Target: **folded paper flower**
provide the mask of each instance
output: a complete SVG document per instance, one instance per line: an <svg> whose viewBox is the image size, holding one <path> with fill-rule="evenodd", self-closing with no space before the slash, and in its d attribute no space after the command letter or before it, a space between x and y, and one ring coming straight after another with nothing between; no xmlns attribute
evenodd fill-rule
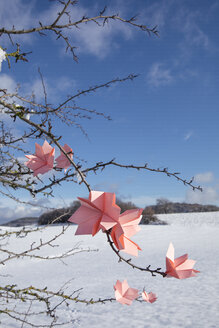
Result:
<svg viewBox="0 0 219 328"><path fill-rule="evenodd" d="M111 236L114 243L118 250L122 250L127 253L131 255L138 256L138 250L142 249L135 243L128 238L132 237L135 234L140 230L139 223L141 219L142 215L141 214L143 210L144 209L134 209L132 210L128 210L123 213L119 216L118 222L112 229L110 233Z"/></svg>
<svg viewBox="0 0 219 328"><path fill-rule="evenodd" d="M166 256L166 271L167 277L174 277L178 279L184 279L196 276L196 272L197 273L201 271L194 270L193 267L196 261L188 259L188 254L185 254L175 259L174 258L174 248L172 243L170 243Z"/></svg>
<svg viewBox="0 0 219 328"><path fill-rule="evenodd" d="M111 193L96 191L91 191L89 195L89 199L86 199L78 197L81 203L80 208L70 217L68 221L78 224L78 227L75 234L78 235L87 234L91 234L94 236L101 228L103 231L108 230L117 224L121 209L115 203L115 194Z"/></svg>
<svg viewBox="0 0 219 328"><path fill-rule="evenodd" d="M126 280L125 280L122 282L121 283L118 279L115 286L114 285L115 293L115 297L118 302L122 304L131 305L133 300L137 298L138 298L139 294L138 290L133 288L130 288Z"/></svg>
<svg viewBox="0 0 219 328"><path fill-rule="evenodd" d="M155 294L151 292L147 294L144 290L142 293L142 296L143 300L149 303L154 303L157 299L157 298L156 294Z"/></svg>
<svg viewBox="0 0 219 328"><path fill-rule="evenodd" d="M71 164L69 160L64 154L64 153L61 152L60 157L59 155L56 159L57 164L56 166L57 168L61 168L65 169L66 172L67 169ZM66 144L63 147L63 148L71 159L73 158L73 153L71 148Z"/></svg>
<svg viewBox="0 0 219 328"><path fill-rule="evenodd" d="M34 171L34 176L36 176L40 173L43 174L47 172L52 169L53 169L54 158L55 152L55 148L51 147L47 141L44 141L44 142L43 146L38 145L40 144L35 143L35 155L24 155L30 160L24 163L26 166Z"/></svg>

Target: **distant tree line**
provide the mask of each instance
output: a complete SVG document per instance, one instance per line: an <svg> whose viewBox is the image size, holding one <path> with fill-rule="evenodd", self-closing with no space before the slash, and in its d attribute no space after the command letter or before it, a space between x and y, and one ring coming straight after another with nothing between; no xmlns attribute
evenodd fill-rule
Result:
<svg viewBox="0 0 219 328"><path fill-rule="evenodd" d="M156 205L154 205L147 207L154 211L154 214L161 214L180 213L185 213L200 212L204 212L219 211L219 207L214 205L209 205L193 204L176 202L172 202L165 198L160 198L156 200Z"/></svg>
<svg viewBox="0 0 219 328"><path fill-rule="evenodd" d="M51 224L52 223L56 224L61 223L65 223L75 211L79 208L80 204L80 202L78 201L74 201L69 207L56 209L52 211L44 213L39 217L38 222L39 225ZM164 222L159 220L154 214L155 214L153 210L149 207L149 208L146 207L143 212L141 223L142 224L165 224ZM130 209L137 208L135 204L131 202L127 202L117 199L116 203L121 209L121 214L125 211Z"/></svg>
<svg viewBox="0 0 219 328"><path fill-rule="evenodd" d="M156 214L186 213L198 212L202 212L219 211L219 207L212 205L189 204L187 203L172 202L165 198L161 198L156 200L156 205L146 206L143 211L142 215L142 219L140 224L165 224L165 222L160 220L156 217ZM38 222L39 225L44 225L52 223L55 224L62 223L66 223L72 214L78 209L80 205L80 201L74 201L69 207L56 209L52 211L44 213L39 217ZM122 214L124 211L138 207L135 204L129 201L127 202L117 199L117 204L121 209Z"/></svg>

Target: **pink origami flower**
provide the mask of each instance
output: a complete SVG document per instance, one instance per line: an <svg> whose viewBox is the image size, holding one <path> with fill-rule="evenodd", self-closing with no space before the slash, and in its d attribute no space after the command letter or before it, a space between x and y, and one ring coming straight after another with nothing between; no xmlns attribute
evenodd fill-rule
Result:
<svg viewBox="0 0 219 328"><path fill-rule="evenodd" d="M174 248L172 243L170 243L166 256L166 271L167 277L174 277L178 279L184 279L196 276L196 272L197 273L201 271L194 270L193 267L196 261L188 259L188 254L185 254L175 259L174 258Z"/></svg>
<svg viewBox="0 0 219 328"><path fill-rule="evenodd" d="M115 203L115 194L111 193L96 191L91 191L89 195L89 199L79 198L81 205L79 209L70 217L68 221L78 224L78 227L75 234L78 235L87 234L91 234L94 236L101 228L103 231L108 230L117 224L121 209Z"/></svg>
<svg viewBox="0 0 219 328"><path fill-rule="evenodd" d="M43 146L38 145L40 144L35 143L35 155L24 155L30 160L26 162L25 163L26 166L34 171L34 176L36 176L40 173L43 174L47 172L52 169L53 169L54 158L55 152L55 148L51 147L47 141L44 141L44 142Z"/></svg>
<svg viewBox="0 0 219 328"><path fill-rule="evenodd" d="M68 158L61 152L60 157L59 155L56 159L57 164L56 166L57 168L61 168L65 169L66 172L67 169L71 164ZM66 144L63 147L63 148L71 159L73 158L73 153L71 148Z"/></svg>
<svg viewBox="0 0 219 328"><path fill-rule="evenodd" d="M122 282L121 283L118 279L115 286L114 285L115 293L115 297L118 302L122 304L131 305L133 300L139 297L139 293L137 289L130 288L126 280L125 280Z"/></svg>
<svg viewBox="0 0 219 328"><path fill-rule="evenodd" d="M142 296L143 300L149 303L152 303L156 301L157 299L157 298L156 294L155 294L151 292L147 294L144 290L142 293Z"/></svg>
<svg viewBox="0 0 219 328"><path fill-rule="evenodd" d="M142 249L135 243L128 238L132 237L135 234L140 230L139 223L141 219L141 214L143 210L144 209L134 209L132 210L128 210L123 213L119 216L118 222L112 229L110 233L111 236L114 243L118 250L122 250L127 253L131 255L138 256L138 250Z"/></svg>

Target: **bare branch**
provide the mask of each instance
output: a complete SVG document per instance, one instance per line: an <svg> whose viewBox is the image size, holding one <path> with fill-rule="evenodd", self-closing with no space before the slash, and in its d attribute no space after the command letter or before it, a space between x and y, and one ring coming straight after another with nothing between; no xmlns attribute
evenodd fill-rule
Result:
<svg viewBox="0 0 219 328"><path fill-rule="evenodd" d="M136 265L131 262L131 259L128 259L128 260L121 256L120 251L116 249L112 240L111 239L110 235L110 231L106 231L107 240L110 246L114 252L118 257L119 258L119 262L124 262L130 266L134 269L151 273L152 276L156 276L156 274L161 275L164 277L166 277L166 273L164 272L160 272L161 268L153 269L149 268L152 266L150 265L146 266L148 267L141 267Z"/></svg>

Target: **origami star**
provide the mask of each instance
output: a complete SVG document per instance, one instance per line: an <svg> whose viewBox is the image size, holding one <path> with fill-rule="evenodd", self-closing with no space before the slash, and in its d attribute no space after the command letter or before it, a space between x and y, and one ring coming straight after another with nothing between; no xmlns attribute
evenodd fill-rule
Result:
<svg viewBox="0 0 219 328"><path fill-rule="evenodd" d="M142 249L135 243L129 239L131 237L140 230L139 223L141 219L142 215L141 214L143 210L144 209L134 209L132 210L128 210L123 213L119 216L118 222L112 229L110 233L111 236L114 243L118 250L122 250L127 253L131 255L138 256L138 250Z"/></svg>
<svg viewBox="0 0 219 328"><path fill-rule="evenodd" d="M142 296L143 300L149 303L152 303L156 301L157 299L157 298L156 294L155 294L151 292L147 294L144 290L142 293Z"/></svg>
<svg viewBox="0 0 219 328"><path fill-rule="evenodd" d="M56 159L57 164L56 167L58 168L62 168L66 170L71 164L68 158L61 152L60 157L59 155ZM73 158L73 153L71 148L66 144L63 147L63 148L71 159Z"/></svg>
<svg viewBox="0 0 219 328"><path fill-rule="evenodd" d="M91 234L94 236L101 228L103 231L108 230L117 224L121 209L115 203L115 193L110 193L98 191L91 191L89 195L89 199L86 199L78 197L81 203L80 208L70 217L68 221L78 224L78 227L75 234L78 235L87 234Z"/></svg>
<svg viewBox="0 0 219 328"><path fill-rule="evenodd" d="M47 172L53 168L54 158L55 152L55 148L51 147L47 141L44 141L44 142L43 146L38 145L40 144L35 143L35 155L24 155L30 160L24 163L26 166L34 171L34 176L36 176L40 173L43 174Z"/></svg>
<svg viewBox="0 0 219 328"><path fill-rule="evenodd" d="M188 259L188 254L185 254L175 259L174 258L174 248L172 243L170 243L166 256L166 271L167 277L174 277L178 279L184 279L196 276L196 272L197 273L201 271L194 270L193 267L196 261Z"/></svg>
<svg viewBox="0 0 219 328"><path fill-rule="evenodd" d="M121 283L118 279L115 286L114 285L115 293L115 297L118 302L122 304L131 305L133 300L137 298L138 298L139 294L138 295L138 290L133 288L130 288L126 280L125 280L122 282Z"/></svg>

